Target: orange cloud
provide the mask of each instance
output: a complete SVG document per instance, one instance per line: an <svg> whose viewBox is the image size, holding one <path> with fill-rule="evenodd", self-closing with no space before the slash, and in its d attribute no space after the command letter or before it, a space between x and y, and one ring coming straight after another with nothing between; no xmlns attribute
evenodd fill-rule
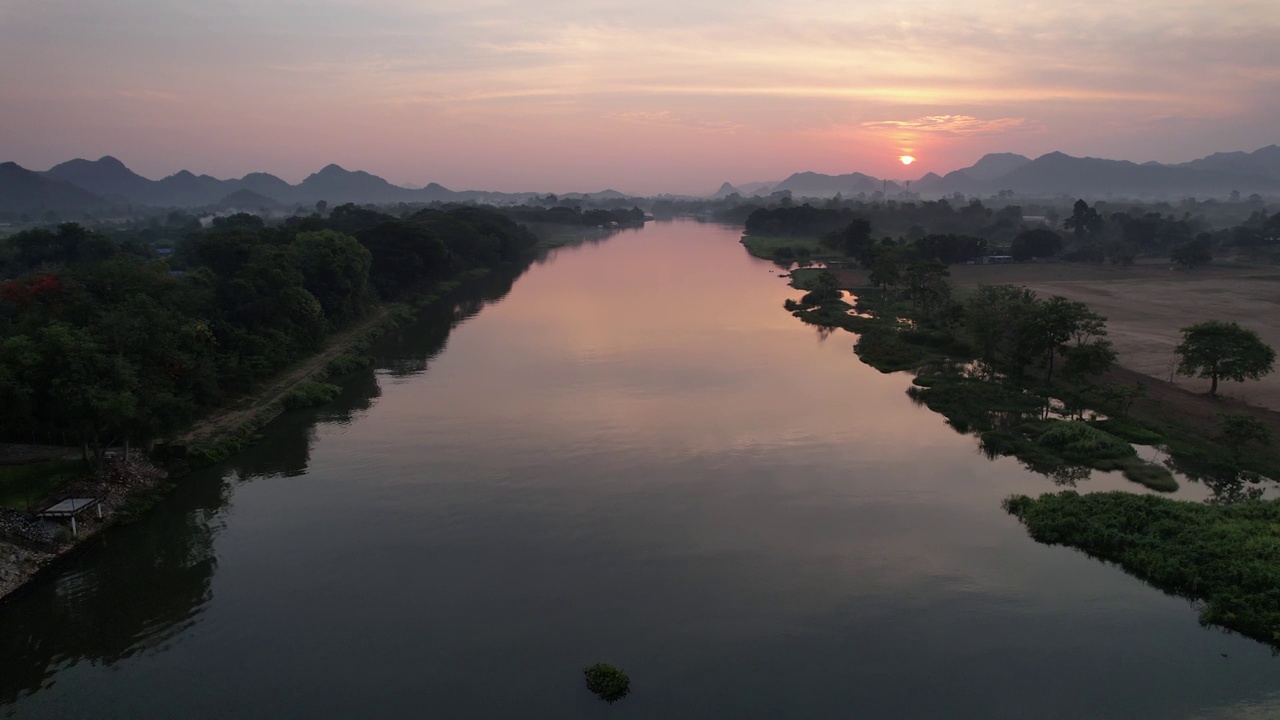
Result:
<svg viewBox="0 0 1280 720"><path fill-rule="evenodd" d="M908 120L891 120L864 122L860 126L875 129L940 133L957 136L968 136L1003 132L1019 129L1035 129L1039 127L1024 118L1009 117L986 120L968 115L931 115Z"/></svg>

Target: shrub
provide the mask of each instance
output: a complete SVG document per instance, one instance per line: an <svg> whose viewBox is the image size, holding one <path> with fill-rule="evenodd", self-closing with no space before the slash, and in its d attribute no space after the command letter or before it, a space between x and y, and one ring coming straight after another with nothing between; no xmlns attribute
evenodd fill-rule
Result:
<svg viewBox="0 0 1280 720"><path fill-rule="evenodd" d="M619 669L606 663L598 663L584 669L587 686L590 690L602 699L611 704L626 697L629 693L629 677Z"/></svg>
<svg viewBox="0 0 1280 720"><path fill-rule="evenodd" d="M341 389L339 386L328 383L317 382L308 380L301 383L282 398L282 404L285 409L291 410L318 406L330 402L337 396Z"/></svg>

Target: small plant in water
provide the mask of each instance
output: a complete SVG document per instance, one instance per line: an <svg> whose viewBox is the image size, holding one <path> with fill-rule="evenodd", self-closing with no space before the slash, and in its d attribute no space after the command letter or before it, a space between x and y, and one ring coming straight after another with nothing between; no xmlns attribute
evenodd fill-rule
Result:
<svg viewBox="0 0 1280 720"><path fill-rule="evenodd" d="M588 688L603 700L611 704L626 697L629 693L629 677L619 669L606 663L598 663L589 667L585 668L584 672Z"/></svg>

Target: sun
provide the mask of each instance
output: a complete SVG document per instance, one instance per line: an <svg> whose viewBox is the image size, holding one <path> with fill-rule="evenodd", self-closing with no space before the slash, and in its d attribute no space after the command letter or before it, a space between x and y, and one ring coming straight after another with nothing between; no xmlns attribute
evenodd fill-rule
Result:
<svg viewBox="0 0 1280 720"><path fill-rule="evenodd" d="M903 165L909 165L916 161L916 158L910 155L904 155L899 157L899 159Z"/></svg>

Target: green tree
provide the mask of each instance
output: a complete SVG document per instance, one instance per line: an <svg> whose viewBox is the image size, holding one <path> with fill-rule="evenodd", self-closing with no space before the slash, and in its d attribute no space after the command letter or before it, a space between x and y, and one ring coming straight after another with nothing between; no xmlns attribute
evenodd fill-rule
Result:
<svg viewBox="0 0 1280 720"><path fill-rule="evenodd" d="M1177 244L1172 248L1170 257L1171 261L1180 266L1189 269L1208 264L1212 261L1211 238L1207 233L1203 233L1195 239Z"/></svg>
<svg viewBox="0 0 1280 720"><path fill-rule="evenodd" d="M1184 340L1174 349L1180 361L1176 372L1182 375L1211 379L1212 383L1209 394L1216 397L1219 379L1223 378L1238 381L1249 379L1258 379L1272 371L1276 352L1261 340L1255 332L1241 327L1233 322L1208 321L1180 329Z"/></svg>
<svg viewBox="0 0 1280 720"><path fill-rule="evenodd" d="M1089 309L1084 303L1068 300L1060 296L1052 296L1048 300L1037 302L1029 319L1028 342L1043 354L1045 363L1045 382L1051 381L1057 355L1061 353L1074 360L1072 374L1097 374L1099 366L1103 372L1109 364L1107 357L1115 358L1112 351L1109 357L1110 345L1104 341L1105 345L1099 345L1098 341L1106 334L1105 318ZM1067 353L1068 347L1074 348L1071 353Z"/></svg>
<svg viewBox="0 0 1280 720"><path fill-rule="evenodd" d="M988 363L1003 361L1018 372L1040 351L1028 340L1027 325L1035 310L1037 299L1034 292L1024 287L1009 285L980 285L965 303L965 326L973 347L979 358Z"/></svg>
<svg viewBox="0 0 1280 720"><path fill-rule="evenodd" d="M870 222L862 218L855 218L842 230L826 237L822 240L823 244L836 250L848 257L859 257L865 248L871 241L871 234L872 230Z"/></svg>
<svg viewBox="0 0 1280 720"><path fill-rule="evenodd" d="M1034 258L1046 258L1055 256L1062 248L1063 244L1061 236L1056 232L1050 229L1041 227L1022 231L1014 239L1009 253L1018 261L1025 261Z"/></svg>
<svg viewBox="0 0 1280 720"><path fill-rule="evenodd" d="M300 233L294 238L293 247L306 289L319 301L326 318L335 323L342 323L358 315L362 307L371 265L371 253L352 237L330 230Z"/></svg>
<svg viewBox="0 0 1280 720"><path fill-rule="evenodd" d="M1078 238L1093 234L1101 230L1105 222L1095 208L1090 207L1083 199L1078 199L1074 205L1072 215L1064 221L1064 228L1072 230Z"/></svg>
<svg viewBox="0 0 1280 720"><path fill-rule="evenodd" d="M1238 461L1242 450L1250 443L1256 443L1260 445L1271 445L1273 438L1270 425L1253 415L1246 413L1219 413L1222 438L1232 451L1233 456Z"/></svg>

